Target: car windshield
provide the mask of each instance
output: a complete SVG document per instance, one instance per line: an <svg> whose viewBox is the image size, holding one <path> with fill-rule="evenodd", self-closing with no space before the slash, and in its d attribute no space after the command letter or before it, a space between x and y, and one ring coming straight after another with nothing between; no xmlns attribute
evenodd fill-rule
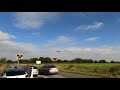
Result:
<svg viewBox="0 0 120 90"><path fill-rule="evenodd" d="M20 70L16 71L10 71L6 72L6 76L11 76L22 75L26 74L24 70Z"/></svg>
<svg viewBox="0 0 120 90"><path fill-rule="evenodd" d="M37 69L37 67L34 67L34 69Z"/></svg>
<svg viewBox="0 0 120 90"><path fill-rule="evenodd" d="M28 67L33 67L33 69L37 69L37 67L35 66L30 66Z"/></svg>
<svg viewBox="0 0 120 90"><path fill-rule="evenodd" d="M37 67L35 66L31 66L34 68L32 69L37 69Z"/></svg>

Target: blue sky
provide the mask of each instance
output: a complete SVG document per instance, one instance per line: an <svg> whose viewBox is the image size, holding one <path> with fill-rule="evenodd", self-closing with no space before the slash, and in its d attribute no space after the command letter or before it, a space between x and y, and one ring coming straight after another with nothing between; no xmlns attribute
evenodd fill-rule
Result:
<svg viewBox="0 0 120 90"><path fill-rule="evenodd" d="M18 53L22 53L24 56L24 58L41 57L41 56L48 57L46 56L52 57L50 58L56 57L60 59L68 59L70 60L75 58L98 59L115 60L119 61L120 59L119 54L120 56L120 37L119 39L120 33L120 13L118 12L0 12L0 51L4 52L0 54L0 56L15 60L15 55ZM62 51L60 53L56 53L57 49L58 50Z"/></svg>

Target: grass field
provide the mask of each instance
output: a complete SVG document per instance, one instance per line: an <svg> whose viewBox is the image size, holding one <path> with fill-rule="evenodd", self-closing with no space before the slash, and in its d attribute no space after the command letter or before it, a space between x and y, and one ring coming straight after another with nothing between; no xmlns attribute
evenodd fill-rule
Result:
<svg viewBox="0 0 120 90"><path fill-rule="evenodd" d="M83 74L88 75L97 76L105 78L120 78L120 64L116 63L88 63L76 64L78 63L70 64L66 64L62 63L64 64L56 64L56 65L61 71L70 72Z"/></svg>

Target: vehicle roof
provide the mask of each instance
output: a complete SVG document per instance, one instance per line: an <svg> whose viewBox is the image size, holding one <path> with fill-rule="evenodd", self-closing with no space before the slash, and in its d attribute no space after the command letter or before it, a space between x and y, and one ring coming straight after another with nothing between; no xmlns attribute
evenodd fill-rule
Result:
<svg viewBox="0 0 120 90"><path fill-rule="evenodd" d="M20 70L25 71L23 68L10 68L5 70L7 71L5 72L17 71L22 71Z"/></svg>

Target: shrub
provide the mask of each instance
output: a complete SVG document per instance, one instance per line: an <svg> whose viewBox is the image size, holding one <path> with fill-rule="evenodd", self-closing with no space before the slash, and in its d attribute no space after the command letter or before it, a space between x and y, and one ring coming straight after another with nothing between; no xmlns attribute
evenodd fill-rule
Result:
<svg viewBox="0 0 120 90"><path fill-rule="evenodd" d="M120 66L113 66L109 68L109 72L112 73L118 72L120 70Z"/></svg>

